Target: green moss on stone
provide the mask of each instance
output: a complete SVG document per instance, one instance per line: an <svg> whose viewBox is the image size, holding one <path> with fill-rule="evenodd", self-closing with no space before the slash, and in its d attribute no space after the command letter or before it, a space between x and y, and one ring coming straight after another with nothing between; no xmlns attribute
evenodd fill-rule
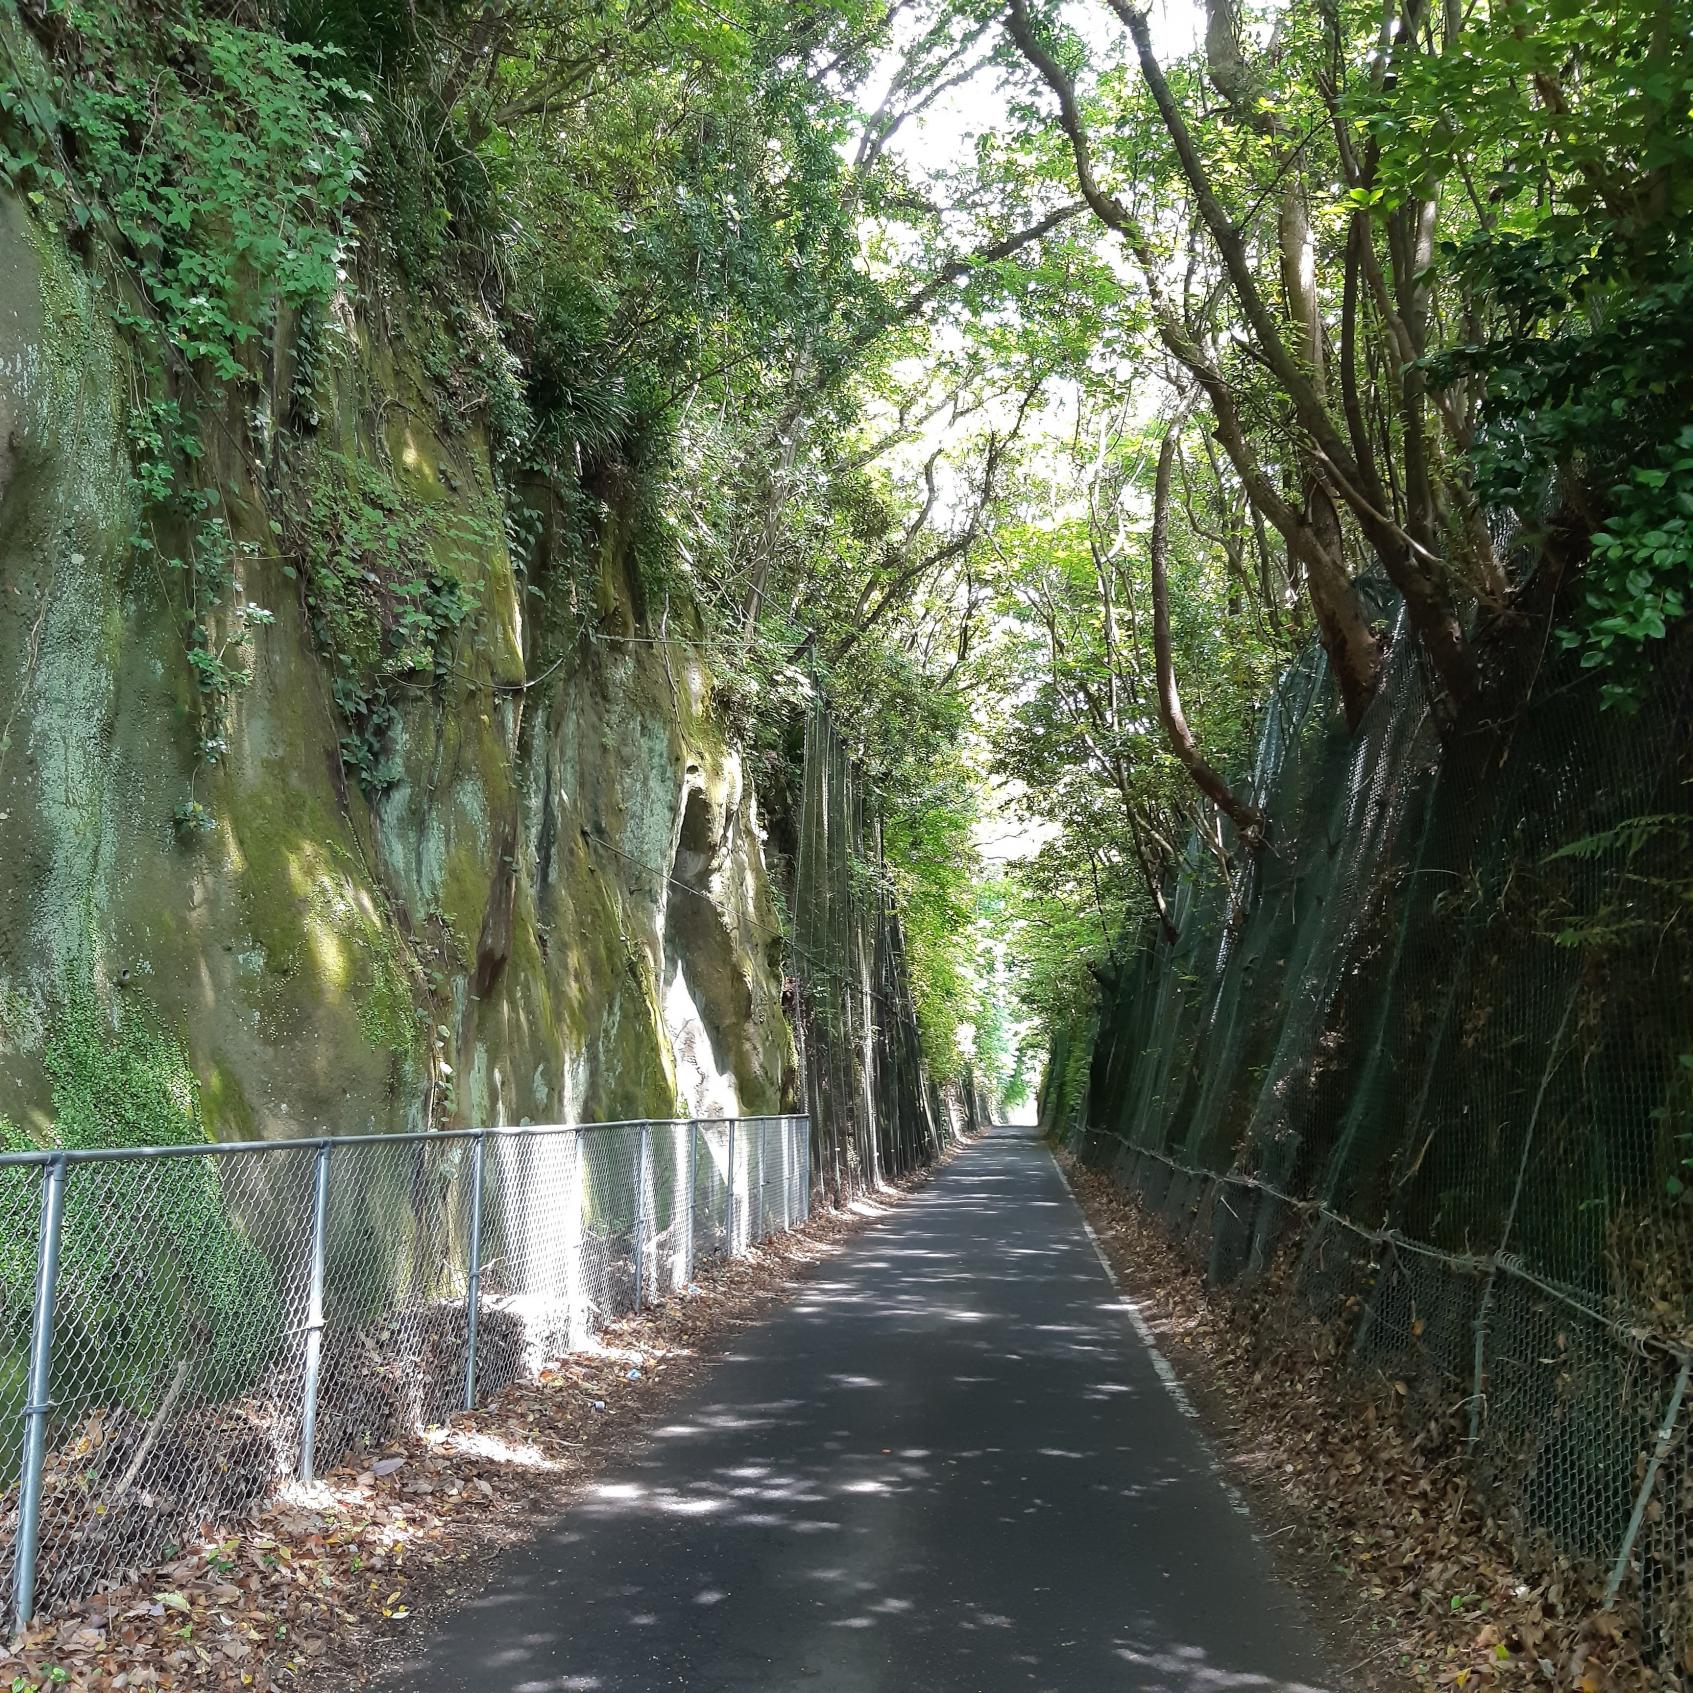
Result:
<svg viewBox="0 0 1693 1693"><path fill-rule="evenodd" d="M249 1384L271 1351L280 1314L273 1269L232 1216L223 1194L224 1167L206 1158L176 1158L97 1165L78 1172L68 1187L61 1243L61 1305L78 1332L77 1347L67 1350L65 1394L148 1403L165 1363L181 1353L189 1324L204 1337L196 1353L201 1382L213 1393L235 1392ZM200 1086L183 1045L143 1002L107 1006L89 982L69 992L49 1025L43 1062L51 1084L56 1140L62 1147L191 1145L205 1138Z"/></svg>
<svg viewBox="0 0 1693 1693"><path fill-rule="evenodd" d="M417 1050L420 1039L419 1015L412 996L409 978L403 965L393 952L377 943L371 957L369 982L360 998L358 1016L361 1028L373 1047L403 1059L411 1057Z"/></svg>
<svg viewBox="0 0 1693 1693"><path fill-rule="evenodd" d="M198 1081L181 1043L164 1030L151 1013L139 1005L115 1017L99 1004L92 986L78 986L69 994L49 1027L43 1061L51 1086L58 1142L65 1147L179 1145L204 1139Z"/></svg>
<svg viewBox="0 0 1693 1693"><path fill-rule="evenodd" d="M292 784L283 768L267 766L266 779L242 790L230 806L229 821L248 931L263 951L267 976L286 979L305 972L321 988L335 985L320 978L334 974L339 945L313 948L313 934L325 925L321 884L338 870L340 822L319 797Z"/></svg>
<svg viewBox="0 0 1693 1693"><path fill-rule="evenodd" d="M485 913L490 887L490 867L485 856L486 845L470 839L455 845L446 855L441 867L441 879L435 905L444 918L461 967L469 969Z"/></svg>
<svg viewBox="0 0 1693 1693"><path fill-rule="evenodd" d="M406 1060L416 1056L422 1040L404 942L359 873L339 819L317 795L289 784L280 768L273 779L243 790L231 808L229 826L249 934L263 956L263 969L249 988L255 1008L264 1014L290 1009L312 1013L339 1005L351 1008L372 1047Z"/></svg>
<svg viewBox="0 0 1693 1693"><path fill-rule="evenodd" d="M238 1077L232 1069L213 1060L201 1082L202 1118L213 1140L250 1140L258 1138L257 1120Z"/></svg>

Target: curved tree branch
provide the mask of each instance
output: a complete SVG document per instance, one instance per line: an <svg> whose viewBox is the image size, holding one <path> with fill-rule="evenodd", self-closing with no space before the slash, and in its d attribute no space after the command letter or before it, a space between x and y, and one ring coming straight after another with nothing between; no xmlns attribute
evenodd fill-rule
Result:
<svg viewBox="0 0 1693 1693"><path fill-rule="evenodd" d="M1186 719L1174 674L1168 590L1168 532L1171 476L1179 430L1179 417L1167 428L1161 445L1155 481L1154 512L1150 546L1155 657L1159 700L1159 714L1172 750L1198 788L1234 823L1248 849L1256 850L1263 841L1264 819L1260 812L1240 799L1204 757Z"/></svg>

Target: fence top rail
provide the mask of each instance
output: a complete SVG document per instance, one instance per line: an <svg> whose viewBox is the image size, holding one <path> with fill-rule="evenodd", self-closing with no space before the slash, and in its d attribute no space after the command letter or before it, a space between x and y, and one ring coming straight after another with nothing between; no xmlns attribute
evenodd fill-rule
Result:
<svg viewBox="0 0 1693 1693"><path fill-rule="evenodd" d="M1127 1133L1113 1129L1100 1132L1119 1141L1130 1153L1154 1159L1177 1172L1198 1179L1258 1191L1302 1213L1316 1215L1370 1243L1436 1261L1459 1274L1490 1277L1500 1271L1533 1286L1552 1299L1594 1321L1637 1352L1665 1354L1684 1364L1693 1361L1693 1353L1669 1338L1648 1332L1623 1315L1606 1313L1581 1292L1535 1272L1517 1254L1501 1249L1485 1254L1453 1252L1412 1238L1391 1227L1372 1228L1357 1222L1316 1199L1290 1193L1262 1179L1236 1170L1220 1171L1186 1163L1150 1146L1136 1146Z"/></svg>
<svg viewBox="0 0 1693 1693"><path fill-rule="evenodd" d="M214 1155L265 1154L356 1146L363 1147L470 1141L485 1138L517 1138L567 1135L622 1129L809 1121L806 1113L766 1113L738 1117L714 1116L630 1119L595 1123L531 1125L491 1125L486 1127L334 1136L315 1136L276 1140L214 1141L153 1146L74 1148L44 1148L0 1153L0 1169L44 1165L56 1162L68 1164L136 1161Z"/></svg>

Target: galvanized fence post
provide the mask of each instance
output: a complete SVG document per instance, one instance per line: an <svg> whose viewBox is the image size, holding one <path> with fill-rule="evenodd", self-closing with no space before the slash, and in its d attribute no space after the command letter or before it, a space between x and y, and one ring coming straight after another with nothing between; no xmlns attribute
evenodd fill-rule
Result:
<svg viewBox="0 0 1693 1693"><path fill-rule="evenodd" d="M688 1128L687 1181L688 1200L687 1221L687 1246L684 1285L690 1284L693 1279L696 1257L695 1236L696 1220L698 1123L690 1120Z"/></svg>
<svg viewBox="0 0 1693 1693"><path fill-rule="evenodd" d="M808 1114L794 1124L794 1132L796 1180L801 1184L801 1223L809 1221L811 1210L811 1139L810 1118Z"/></svg>
<svg viewBox="0 0 1693 1693"><path fill-rule="evenodd" d="M1677 1432L1681 1410L1693 1368L1693 1359L1684 1356L1671 1391L1664 1418L1653 1450L1648 1460L1618 1555L1604 1590L1604 1604L1608 1608L1613 1604L1628 1572L1637 1540L1662 1463L1671 1449Z"/></svg>
<svg viewBox="0 0 1693 1693"><path fill-rule="evenodd" d="M644 1244L643 1213L646 1172L648 1163L650 1126L642 1122L638 1140L635 1185L634 1254L634 1305L637 1312L642 1305Z"/></svg>
<svg viewBox="0 0 1693 1693"><path fill-rule="evenodd" d="M48 1417L51 1408L50 1385L57 1281L67 1163L61 1154L44 1163L28 1382L28 1401L24 1409L26 1433L13 1573L13 1631L20 1636L32 1619Z"/></svg>
<svg viewBox="0 0 1693 1693"><path fill-rule="evenodd" d="M1481 1439L1487 1385L1486 1352L1489 1318L1498 1266L1496 1257L1490 1264L1473 1324L1471 1396L1468 1405L1468 1447L1473 1451Z"/></svg>
<svg viewBox="0 0 1693 1693"><path fill-rule="evenodd" d="M730 1118L728 1124L725 1205L725 1257L735 1257L734 1225L735 1151L735 1120Z"/></svg>
<svg viewBox="0 0 1693 1693"><path fill-rule="evenodd" d="M324 1325L324 1289L331 1141L320 1141L316 1154L307 1317L305 1325L305 1348L299 1480L308 1485L314 1481L316 1432L322 1337Z"/></svg>
<svg viewBox="0 0 1693 1693"><path fill-rule="evenodd" d="M592 1331L592 1298L587 1288L588 1272L586 1233L587 1192L586 1141L580 1125L571 1128L571 1210L567 1253L568 1301L566 1346L570 1349L580 1345Z"/></svg>
<svg viewBox="0 0 1693 1693"><path fill-rule="evenodd" d="M473 1150L467 1283L467 1330L464 1399L466 1411L474 1410L476 1401L476 1362L482 1262L482 1217L486 1131L478 1131Z"/></svg>
<svg viewBox="0 0 1693 1693"><path fill-rule="evenodd" d="M769 1125L762 1120L758 1126L757 1149L758 1181L758 1193L756 1219L757 1238L762 1241L768 1233L768 1207L766 1189L766 1143Z"/></svg>

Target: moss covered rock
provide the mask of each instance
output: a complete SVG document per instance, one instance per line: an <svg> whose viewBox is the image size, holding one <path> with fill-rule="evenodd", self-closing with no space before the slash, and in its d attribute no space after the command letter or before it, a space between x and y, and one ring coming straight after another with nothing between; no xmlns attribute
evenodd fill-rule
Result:
<svg viewBox="0 0 1693 1693"><path fill-rule="evenodd" d="M16 200L0 198L0 948L0 1116L21 1141L376 1133L423 1126L775 1109L791 1091L793 1070L755 798L712 713L710 679L684 641L543 640L548 573L591 580L602 629L634 634L643 617L628 517L614 513L586 557L512 561L488 443L476 427L443 421L399 304L387 299L379 328L343 300L339 366L317 386L313 429L274 426L288 372L265 364L251 379L269 398L207 432L206 483L219 489L232 552L227 619L258 606L269 618L220 628L251 678L229 696L216 757L207 758L189 644L156 564L130 546L136 518L126 440L131 371L91 265L71 256ZM72 1051L131 1068L134 1087L113 1089L71 1060ZM195 827L180 828L183 794L192 794ZM268 357L286 362L286 324Z"/></svg>

